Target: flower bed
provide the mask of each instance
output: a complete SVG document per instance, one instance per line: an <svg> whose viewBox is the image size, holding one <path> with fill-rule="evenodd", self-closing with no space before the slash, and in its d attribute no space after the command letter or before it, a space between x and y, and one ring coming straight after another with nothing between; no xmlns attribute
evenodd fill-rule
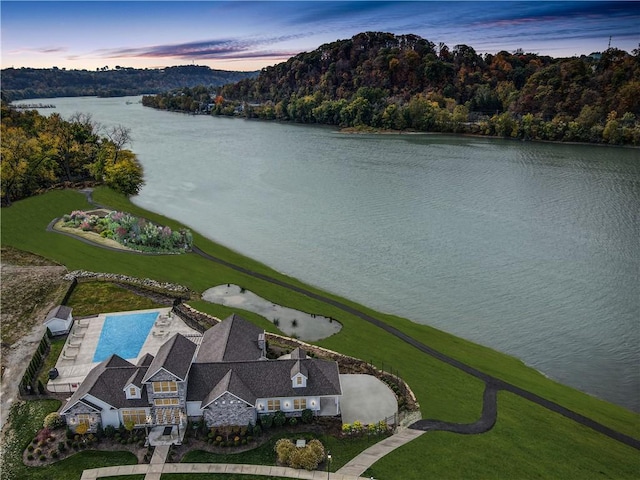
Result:
<svg viewBox="0 0 640 480"><path fill-rule="evenodd" d="M176 231L167 226L162 227L151 222L124 212L99 210L86 212L78 210L62 216L62 226L96 234L104 238L111 239L126 247L140 251L156 253L182 253L190 250L192 246L192 236L189 230L183 229Z"/></svg>

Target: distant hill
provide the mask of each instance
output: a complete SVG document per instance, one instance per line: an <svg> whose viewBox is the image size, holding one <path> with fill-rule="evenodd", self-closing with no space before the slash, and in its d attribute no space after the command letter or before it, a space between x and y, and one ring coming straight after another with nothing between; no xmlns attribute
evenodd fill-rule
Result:
<svg viewBox="0 0 640 480"><path fill-rule="evenodd" d="M399 35L377 32L365 32L348 39L325 44L313 51L299 54L280 64L262 69L259 75L217 89L171 92L155 97L144 97L143 104L157 108L191 111L197 110L218 114L336 125L345 127L425 131L458 132L544 140L640 144L640 49L630 53L611 48L604 52L576 58L554 58L521 51L479 55L471 46L436 44L415 35Z"/></svg>
<svg viewBox="0 0 640 480"><path fill-rule="evenodd" d="M95 96L106 97L158 93L181 87L192 87L200 85L211 86L220 86L256 76L258 72L243 72L215 70L205 66L188 65L154 69L117 68L110 70L101 69L96 71L80 70L18 68L20 69L9 68L1 70L1 85L3 100L10 101L32 98L47 98L69 96Z"/></svg>

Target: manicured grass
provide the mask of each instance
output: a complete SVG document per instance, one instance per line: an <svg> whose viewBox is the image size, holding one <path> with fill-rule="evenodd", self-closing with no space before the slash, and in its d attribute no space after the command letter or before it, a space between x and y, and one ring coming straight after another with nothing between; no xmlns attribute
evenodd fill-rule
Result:
<svg viewBox="0 0 640 480"><path fill-rule="evenodd" d="M497 425L486 434L465 436L444 432L428 432L412 442L401 447L374 464L363 476L379 478L396 478L397 471L403 471L402 478L420 480L427 478L450 479L522 478L559 479L637 479L640 471L640 456L637 450L602 436L589 429L507 392L499 392L499 412ZM405 468L407 460L413 458L422 458L419 469Z"/></svg>
<svg viewBox="0 0 640 480"><path fill-rule="evenodd" d="M144 256L108 251L44 230L51 219L77 208L88 208L83 196L72 191L59 191L17 202L2 213L2 243L24 249L65 264L68 268L117 273L182 284L197 292L224 283L238 284L277 304L336 318L343 324L343 331L317 344L399 371L416 393L424 417L464 423L475 421L480 414L483 383L418 351L390 334L339 309L308 297L250 277L192 254L165 256ZM504 462L503 458L520 458L523 440L538 449L535 457L541 471L552 472L558 459L558 452L566 452L578 458L591 455L596 450L608 458L601 460L622 475L636 464L631 454L623 458L618 452L629 449L612 440L520 399L501 401L500 422L510 420L505 430L497 428L488 434L476 436L460 436L443 433L429 433L389 457L396 466L376 475L382 478L407 478L413 472L431 472L435 478L450 478L451 461L460 469L473 469L478 455L483 457L483 469L494 477L529 477L526 462ZM384 321L432 347L479 369L534 392L628 435L640 438L640 415L553 382L516 359L429 327L375 311L289 278L261 264L208 240L194 232L194 243L206 252L233 263L327 296ZM105 189L97 189L94 194L95 201L116 209L130 212L178 229L179 223L136 207L125 198ZM230 311L218 306L201 307L205 302L190 302L195 306L223 318ZM451 450L444 449L437 455L428 454L434 440L446 439ZM242 312L251 320L271 331L276 330L270 322ZM592 443L574 442L575 430L584 431ZM540 418L543 429L532 428L529 418ZM500 455L494 455L495 450L487 439L492 437L500 449ZM546 442L544 446L529 437L542 435ZM554 435L543 435L551 429ZM509 409L515 403L519 408Z"/></svg>
<svg viewBox="0 0 640 480"><path fill-rule="evenodd" d="M38 377L38 378L42 383L45 387L49 379L48 374L50 369L54 367L61 352L65 344L66 338L57 338L51 340L50 349L44 361L43 366Z"/></svg>
<svg viewBox="0 0 640 480"><path fill-rule="evenodd" d="M55 411L60 407L60 402L56 400L36 400L16 404L12 406L9 420L12 427L3 440L2 480L75 480L81 478L82 470L107 466L138 463L136 457L128 452L113 452L85 451L74 455L51 465L40 467L27 467L22 462L22 453L41 427L44 417L49 413Z"/></svg>
<svg viewBox="0 0 640 480"><path fill-rule="evenodd" d="M330 470L336 471L357 455L384 438L384 436L367 436L352 438L337 438L327 435L320 435L308 432L292 433L281 432L276 434L262 445L252 450L240 453L219 454L200 450L188 452L183 458L181 463L221 463L244 464L276 465L276 455L274 450L276 441L281 438L288 438L293 441L303 438L308 441L315 438L321 441L326 451L331 452L332 458Z"/></svg>
<svg viewBox="0 0 640 480"><path fill-rule="evenodd" d="M149 309L163 307L167 305L162 305L146 297L138 295L126 289L109 282L94 281L92 282L80 282L74 290L68 302L68 306L72 307L74 317L79 317L93 315L108 312L112 312Z"/></svg>

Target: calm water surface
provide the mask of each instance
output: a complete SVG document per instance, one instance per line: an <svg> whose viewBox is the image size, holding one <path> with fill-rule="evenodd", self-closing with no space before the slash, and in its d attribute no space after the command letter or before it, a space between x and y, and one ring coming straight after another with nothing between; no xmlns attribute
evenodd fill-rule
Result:
<svg viewBox="0 0 640 480"><path fill-rule="evenodd" d="M156 111L124 99L68 98L53 100L63 117L78 111L92 113L95 120L107 125L121 124L132 128L134 150L144 166L146 184L134 203L177 219L211 238L290 275L369 306L439 328L515 356L554 379L640 412L640 218L640 150L528 143L434 135L345 135L327 128L206 117Z"/></svg>

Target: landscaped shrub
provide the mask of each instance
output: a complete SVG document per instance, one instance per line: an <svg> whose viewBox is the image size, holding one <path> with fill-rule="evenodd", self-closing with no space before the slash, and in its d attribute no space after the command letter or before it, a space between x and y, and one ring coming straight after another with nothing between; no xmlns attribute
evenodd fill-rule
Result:
<svg viewBox="0 0 640 480"><path fill-rule="evenodd" d="M27 459L31 461L34 460L34 455L30 454L28 454L27 457Z"/></svg>
<svg viewBox="0 0 640 480"><path fill-rule="evenodd" d="M291 440L284 438L277 441L274 448L277 455L278 461L282 464L289 465L289 460L291 455L296 449L296 447Z"/></svg>
<svg viewBox="0 0 640 480"><path fill-rule="evenodd" d="M313 414L312 410L308 409L304 409L301 414L301 419L303 423L308 424L312 422L313 420Z"/></svg>
<svg viewBox="0 0 640 480"><path fill-rule="evenodd" d="M51 453L51 457L55 459L56 459L60 456L59 455L58 451L52 451Z"/></svg>
<svg viewBox="0 0 640 480"><path fill-rule="evenodd" d="M61 427L65 425L64 418L57 412L52 412L45 417L42 425L46 428L53 430Z"/></svg>
<svg viewBox="0 0 640 480"><path fill-rule="evenodd" d="M176 231L167 226L162 227L146 220L123 212L111 212L103 217L82 211L74 211L67 215L63 216L63 226L73 228L78 228L82 230L96 233L105 238L110 238L127 247L142 251L175 253L187 251L191 249L193 239L190 231L183 229Z"/></svg>
<svg viewBox="0 0 640 480"><path fill-rule="evenodd" d="M315 470L318 466L320 462L324 459L325 455L324 447L320 441L316 439L309 441L305 447L301 448L296 447L292 441L288 439L281 439L276 442L275 449L280 463L287 465L293 468L303 468L307 470Z"/></svg>
<svg viewBox="0 0 640 480"><path fill-rule="evenodd" d="M285 413L279 410L274 415L273 420L273 424L278 427L279 427L283 426L286 422L286 417Z"/></svg>
<svg viewBox="0 0 640 480"><path fill-rule="evenodd" d="M42 428L38 433L36 437L38 441L38 445L40 446L44 445L51 436L51 431L47 428Z"/></svg>
<svg viewBox="0 0 640 480"><path fill-rule="evenodd" d="M297 421L296 417L291 417L289 420L289 424L292 426L296 426L297 425Z"/></svg>
<svg viewBox="0 0 640 480"><path fill-rule="evenodd" d="M261 424L264 429L270 429L273 424L274 417L271 415L263 415L260 420Z"/></svg>
<svg viewBox="0 0 640 480"><path fill-rule="evenodd" d="M253 429L253 432L255 436L260 436L262 433L262 428L260 425L256 425Z"/></svg>
<svg viewBox="0 0 640 480"><path fill-rule="evenodd" d="M65 442L59 442L58 445L58 451L62 452L66 450L66 447Z"/></svg>

